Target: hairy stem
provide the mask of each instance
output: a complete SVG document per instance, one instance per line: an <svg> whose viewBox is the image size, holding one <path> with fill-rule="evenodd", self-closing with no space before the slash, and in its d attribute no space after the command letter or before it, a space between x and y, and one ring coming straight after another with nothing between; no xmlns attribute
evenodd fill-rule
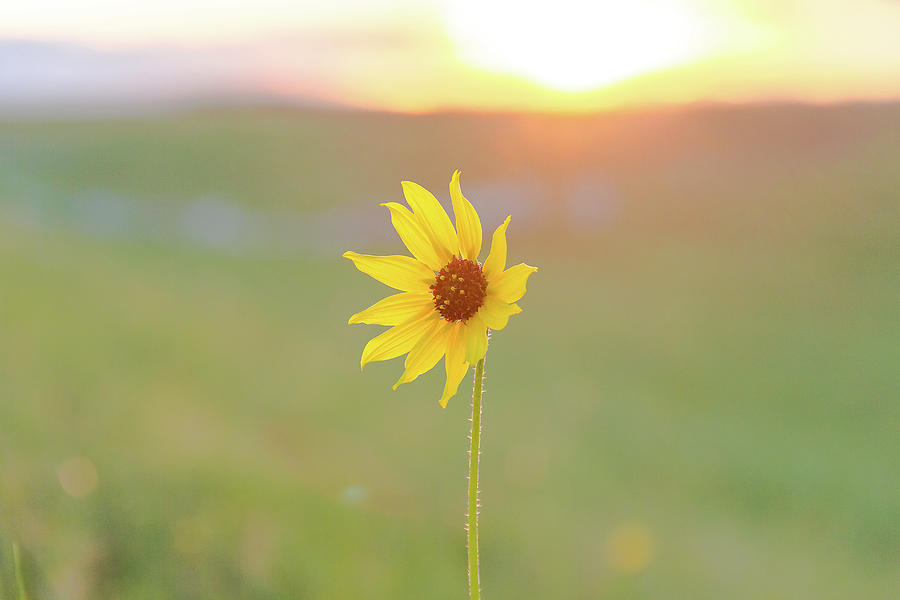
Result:
<svg viewBox="0 0 900 600"><path fill-rule="evenodd" d="M470 439L471 443L469 453L469 482L467 528L468 568L470 599L476 600L480 599L480 584L478 550L478 475L480 452L481 422L481 402L483 389L484 369L484 357L477 363L475 372L472 408L472 427Z"/></svg>

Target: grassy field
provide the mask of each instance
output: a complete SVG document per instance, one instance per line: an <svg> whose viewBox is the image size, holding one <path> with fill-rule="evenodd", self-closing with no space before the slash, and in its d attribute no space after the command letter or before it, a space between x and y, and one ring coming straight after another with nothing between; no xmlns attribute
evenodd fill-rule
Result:
<svg viewBox="0 0 900 600"><path fill-rule="evenodd" d="M464 519L469 382L444 411L437 404L443 374L435 371L393 392L401 360L357 368L361 346L381 328L345 325L348 316L384 296L388 289L358 273L339 251L401 253L385 214L365 223L360 243L343 248L373 204L400 197L400 179L417 180L446 201L449 174L462 168L464 189L492 228L511 210L510 261L538 265L518 317L493 337L488 357L483 442L481 547L486 598L889 599L900 589L900 313L898 307L900 252L900 105L702 108L575 117L484 115L402 116L346 113L220 112L96 121L0 123L0 572L0 598L14 598L9 542L22 544L33 598L312 598L464 598L465 590ZM180 234L183 212L209 196L239 221L234 235L210 239ZM273 223L280 215L334 225L312 244L293 246ZM279 244L242 243L247 218ZM514 193L516 181L537 200L524 206Z"/></svg>

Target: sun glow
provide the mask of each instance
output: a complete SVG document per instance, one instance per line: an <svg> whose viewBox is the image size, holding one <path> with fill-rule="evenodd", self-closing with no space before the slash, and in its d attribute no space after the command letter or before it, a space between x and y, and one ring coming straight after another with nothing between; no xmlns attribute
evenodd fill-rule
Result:
<svg viewBox="0 0 900 600"><path fill-rule="evenodd" d="M448 30L463 60L478 67L494 71L520 75L551 88L567 91L581 91L600 87L638 75L685 63L704 55L715 43L715 29L684 1L666 0L607 1L557 0L551 3L510 2L499 0L454 0L445 6Z"/></svg>

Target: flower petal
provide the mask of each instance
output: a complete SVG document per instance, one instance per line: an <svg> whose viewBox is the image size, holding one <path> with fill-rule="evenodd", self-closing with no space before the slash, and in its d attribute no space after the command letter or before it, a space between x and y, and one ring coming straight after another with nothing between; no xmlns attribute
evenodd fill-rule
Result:
<svg viewBox="0 0 900 600"><path fill-rule="evenodd" d="M413 212L420 220L421 227L429 237L442 265L448 263L453 255L459 255L459 241L455 230L442 206L430 192L418 184L407 181L400 182L406 200Z"/></svg>
<svg viewBox="0 0 900 600"><path fill-rule="evenodd" d="M435 275L426 265L411 257L397 255L391 256L376 256L360 254L348 251L342 256L353 261L358 270L389 286L402 291L426 291L434 280Z"/></svg>
<svg viewBox="0 0 900 600"><path fill-rule="evenodd" d="M471 203L462 195L459 182L460 171L456 170L452 177L450 185L450 192L460 247L461 258L477 261L482 246L482 227L479 216Z"/></svg>
<svg viewBox="0 0 900 600"><path fill-rule="evenodd" d="M465 358L466 362L473 364L485 356L488 344L487 326L477 313L469 318L465 325L463 333L466 339L466 345Z"/></svg>
<svg viewBox="0 0 900 600"><path fill-rule="evenodd" d="M530 275L539 269L522 263L507 269L490 282L488 289L488 294L504 302L510 303L518 301L526 293L526 281Z"/></svg>
<svg viewBox="0 0 900 600"><path fill-rule="evenodd" d="M410 351L405 361L405 371L398 381L393 385L395 391L401 384L411 382L419 376L434 367L447 350L448 344L448 337L451 331L451 324L441 318L429 323L427 331Z"/></svg>
<svg viewBox="0 0 900 600"><path fill-rule="evenodd" d="M429 292L402 292L385 298L365 310L351 316L348 323L353 324L361 323L392 326L399 325L416 317L421 316L425 311L434 310L433 297Z"/></svg>
<svg viewBox="0 0 900 600"><path fill-rule="evenodd" d="M490 329L497 330L503 329L507 324L510 316L522 312L520 307L515 304L508 304L496 298L488 296L485 300L484 304L479 308L477 315Z"/></svg>
<svg viewBox="0 0 900 600"><path fill-rule="evenodd" d="M437 312L431 310L423 316L400 325L395 326L369 341L364 348L361 359L361 369L370 362L388 360L409 352L417 344L424 334L428 332L430 323L440 318Z"/></svg>
<svg viewBox="0 0 900 600"><path fill-rule="evenodd" d="M465 336L461 334L465 325L455 324L449 338L447 351L445 357L446 383L440 401L441 406L445 408L449 399L455 395L458 389L460 383L468 371L470 365L465 360Z"/></svg>
<svg viewBox="0 0 900 600"><path fill-rule="evenodd" d="M446 263L440 261L432 243L425 231L421 227L420 221L407 207L395 202L387 202L380 205L389 208L392 223L401 239L413 256L434 271L440 270Z"/></svg>
<svg viewBox="0 0 900 600"><path fill-rule="evenodd" d="M507 249L507 245L505 233L511 217L509 215L503 223L494 232L492 238L491 250L483 266L483 271L486 278L489 282L502 273L505 268Z"/></svg>

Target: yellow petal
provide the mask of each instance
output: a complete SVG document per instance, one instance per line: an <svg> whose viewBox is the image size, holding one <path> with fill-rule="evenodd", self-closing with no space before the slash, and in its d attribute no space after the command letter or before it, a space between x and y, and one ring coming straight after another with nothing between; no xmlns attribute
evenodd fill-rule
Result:
<svg viewBox="0 0 900 600"><path fill-rule="evenodd" d="M510 216L508 216L503 223L497 228L493 234L491 248L490 252L483 266L483 271L487 280L491 281L502 273L505 268L507 251L506 230L510 220Z"/></svg>
<svg viewBox="0 0 900 600"><path fill-rule="evenodd" d="M367 309L351 316L348 323L353 324L361 323L392 326L401 324L416 317L423 316L424 312L434 310L432 294L427 292L402 292L383 299Z"/></svg>
<svg viewBox="0 0 900 600"><path fill-rule="evenodd" d="M496 298L489 297L485 298L484 304L480 307L476 316L480 318L490 329L497 330L503 329L507 324L510 316L522 312L520 307L515 304L508 304Z"/></svg>
<svg viewBox="0 0 900 600"><path fill-rule="evenodd" d="M411 257L395 255L391 256L376 256L360 254L348 251L344 253L343 257L350 259L360 271L389 286L402 291L427 291L429 287L434 281L435 275L426 265Z"/></svg>
<svg viewBox="0 0 900 600"><path fill-rule="evenodd" d="M446 383L440 401L441 406L445 408L449 399L455 395L458 389L460 383L468 371L470 364L465 361L465 337L461 334L465 325L455 324L448 340L448 348L445 357Z"/></svg>
<svg viewBox="0 0 900 600"><path fill-rule="evenodd" d="M392 223L403 242L414 257L425 264L434 271L440 270L446 263L440 261L428 236L421 226L418 218L404 206L395 202L389 202L381 204L389 209Z"/></svg>
<svg viewBox="0 0 900 600"><path fill-rule="evenodd" d="M477 262L482 243L482 227L479 216L471 203L462 195L459 182L460 171L456 170L451 178L450 189L451 198L456 224L456 228L459 239L461 257Z"/></svg>
<svg viewBox="0 0 900 600"><path fill-rule="evenodd" d="M459 243L456 232L443 208L437 200L428 190L413 182L403 181L401 183L406 200L413 212L420 221L422 228L428 236L442 265L448 263L453 255L459 255Z"/></svg>
<svg viewBox="0 0 900 600"><path fill-rule="evenodd" d="M428 323L428 328L417 343L410 351L405 361L405 371L398 381L393 385L395 391L401 384L411 382L419 376L434 367L447 350L448 344L448 336L451 330L451 324L442 319Z"/></svg>
<svg viewBox="0 0 900 600"><path fill-rule="evenodd" d="M469 318L465 325L463 332L466 339L465 361L473 365L479 360L484 357L488 345L487 330L487 326L477 313Z"/></svg>
<svg viewBox="0 0 900 600"><path fill-rule="evenodd" d="M363 351L361 359L361 369L370 362L388 360L409 352L429 329L429 324L440 318L437 312L431 311L421 317L400 325L395 326L369 341Z"/></svg>
<svg viewBox="0 0 900 600"><path fill-rule="evenodd" d="M503 302L510 303L518 301L526 292L526 281L530 275L539 269L522 263L505 270L490 283L488 289L488 294L495 297Z"/></svg>

